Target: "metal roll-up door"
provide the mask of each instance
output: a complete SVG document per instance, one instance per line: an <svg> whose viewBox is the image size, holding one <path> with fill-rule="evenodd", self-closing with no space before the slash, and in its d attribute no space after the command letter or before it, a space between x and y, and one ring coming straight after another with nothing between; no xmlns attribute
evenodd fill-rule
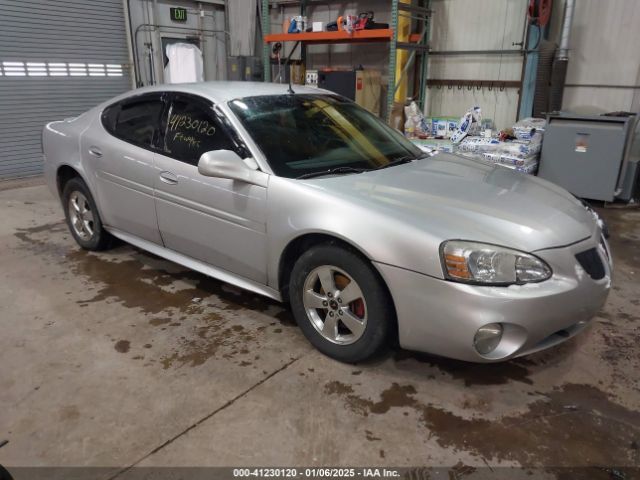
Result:
<svg viewBox="0 0 640 480"><path fill-rule="evenodd" d="M99 103L131 88L125 17L122 0L1 0L0 31L0 179L23 177L40 174L42 170L41 133L43 126L48 122L78 115Z"/></svg>

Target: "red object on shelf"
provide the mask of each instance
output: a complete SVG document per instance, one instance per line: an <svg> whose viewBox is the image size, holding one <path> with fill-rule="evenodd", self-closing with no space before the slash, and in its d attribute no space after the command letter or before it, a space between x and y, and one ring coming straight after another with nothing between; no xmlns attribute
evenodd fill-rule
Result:
<svg viewBox="0 0 640 480"><path fill-rule="evenodd" d="M552 7L552 0L530 0L530 4L528 10L528 14L531 21L535 24L542 26L546 26L549 21L551 13Z"/></svg>
<svg viewBox="0 0 640 480"><path fill-rule="evenodd" d="M317 43L321 44L332 43L347 43L370 42L388 42L393 36L393 31L390 29L373 29L371 30L361 30L350 33L343 31L313 32L298 33L290 34L286 33L265 35L264 40L265 43L292 41L301 41L310 44Z"/></svg>

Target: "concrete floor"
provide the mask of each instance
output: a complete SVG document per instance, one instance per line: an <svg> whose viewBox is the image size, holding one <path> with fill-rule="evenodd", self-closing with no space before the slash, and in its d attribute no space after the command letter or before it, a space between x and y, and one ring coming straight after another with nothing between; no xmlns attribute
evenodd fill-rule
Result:
<svg viewBox="0 0 640 480"><path fill-rule="evenodd" d="M312 349L294 324L289 312L277 303L241 291L125 245L99 255L79 250L67 231L60 206L43 185L0 191L0 438L10 442L0 449L0 464L12 466L112 466L111 474L129 466L322 466L436 466L448 468L523 465L529 467L640 466L640 210L607 209L602 212L610 224L616 267L614 285L609 301L586 332L559 347L526 358L495 365L473 365L396 350L380 361L354 366L334 362ZM535 469L540 478L562 478L560 471Z"/></svg>

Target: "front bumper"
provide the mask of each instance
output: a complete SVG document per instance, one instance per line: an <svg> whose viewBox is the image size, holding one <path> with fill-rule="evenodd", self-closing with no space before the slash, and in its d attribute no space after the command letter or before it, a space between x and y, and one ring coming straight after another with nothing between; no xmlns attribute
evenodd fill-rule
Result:
<svg viewBox="0 0 640 480"><path fill-rule="evenodd" d="M581 332L606 301L611 285L612 264L609 258L608 246L602 247L600 230L591 238L570 246L537 251L535 255L545 260L553 270L553 276L545 282L505 287L467 285L439 279L389 265L375 263L389 288L397 311L400 346L404 348L474 362L488 362L504 360L538 351L560 343ZM478 328L489 323L501 323L505 332L497 349L484 357L473 347L474 336ZM605 267L605 276L595 281L581 266L574 255L596 247Z"/></svg>

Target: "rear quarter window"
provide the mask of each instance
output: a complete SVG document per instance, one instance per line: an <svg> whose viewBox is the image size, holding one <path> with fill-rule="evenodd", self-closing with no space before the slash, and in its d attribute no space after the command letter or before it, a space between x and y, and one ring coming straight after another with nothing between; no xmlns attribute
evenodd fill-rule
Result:
<svg viewBox="0 0 640 480"><path fill-rule="evenodd" d="M115 130L115 123L117 119L117 115L119 111L119 105L113 105L106 108L103 112L101 117L103 126L109 133L113 134Z"/></svg>
<svg viewBox="0 0 640 480"><path fill-rule="evenodd" d="M131 100L115 104L108 107L104 110L101 117L104 128L112 135L122 140L144 148L151 148L153 145L159 130L159 123L164 105L160 98L153 98L151 99L145 99Z"/></svg>

